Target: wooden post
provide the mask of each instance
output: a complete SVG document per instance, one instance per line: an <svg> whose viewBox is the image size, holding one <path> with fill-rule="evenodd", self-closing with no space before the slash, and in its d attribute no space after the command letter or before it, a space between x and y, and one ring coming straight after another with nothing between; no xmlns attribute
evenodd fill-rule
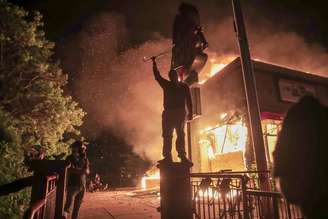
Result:
<svg viewBox="0 0 328 219"><path fill-rule="evenodd" d="M31 203L38 201L42 198L43 193L44 185L42 185L46 176L56 174L60 175L57 184L56 198L55 217L59 219L63 216L65 192L66 180L67 162L62 160L33 160L31 167L34 172L34 178L32 188L31 199Z"/></svg>
<svg viewBox="0 0 328 219"><path fill-rule="evenodd" d="M191 198L190 173L191 166L186 164L180 163L170 163L166 164L162 163L157 166L160 170L160 194L161 198L160 205L161 219L193 219Z"/></svg>
<svg viewBox="0 0 328 219"><path fill-rule="evenodd" d="M248 118L250 130L250 135L252 144L254 149L256 162L258 171L266 171L267 169L266 155L261 124L260 112L257 93L255 76L253 70L252 62L249 50L248 42L244 20L241 7L240 0L232 0L233 11L234 17L234 25L238 41L239 46L241 63L242 69L244 86L245 90L248 114ZM260 185L261 189L265 190L269 189L269 186L267 177L260 177Z"/></svg>

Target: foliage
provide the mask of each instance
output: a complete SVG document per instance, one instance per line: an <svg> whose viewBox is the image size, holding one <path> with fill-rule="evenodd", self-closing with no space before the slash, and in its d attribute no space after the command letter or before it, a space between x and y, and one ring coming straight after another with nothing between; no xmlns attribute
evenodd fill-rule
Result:
<svg viewBox="0 0 328 219"><path fill-rule="evenodd" d="M82 124L83 112L70 96L64 94L63 88L67 81L67 74L63 73L58 64L52 60L54 44L46 40L42 27L42 16L38 13L30 14L24 10L4 0L0 0L0 184L6 183L28 174L23 164L25 151L35 144L40 144L45 148L47 156L59 154L68 150L69 139L63 139L64 134L70 133L79 134L76 128ZM23 191L0 199L0 218L15 218L20 214L29 194Z"/></svg>

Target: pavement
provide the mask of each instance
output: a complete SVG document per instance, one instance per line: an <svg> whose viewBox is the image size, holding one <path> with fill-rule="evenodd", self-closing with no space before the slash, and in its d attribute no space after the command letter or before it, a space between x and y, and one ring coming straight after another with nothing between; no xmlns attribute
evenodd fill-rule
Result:
<svg viewBox="0 0 328 219"><path fill-rule="evenodd" d="M132 190L128 191L116 191L102 192L86 193L85 198L80 210L79 219L149 219L147 218L156 219L160 219L160 215L157 210L160 204L160 202L158 194L158 190L149 190L145 191L141 190Z"/></svg>

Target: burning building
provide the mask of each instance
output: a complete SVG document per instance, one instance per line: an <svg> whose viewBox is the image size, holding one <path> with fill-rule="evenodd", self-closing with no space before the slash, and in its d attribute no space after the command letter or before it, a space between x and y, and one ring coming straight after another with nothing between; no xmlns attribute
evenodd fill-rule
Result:
<svg viewBox="0 0 328 219"><path fill-rule="evenodd" d="M189 147L189 152L194 163L194 171L199 172L214 172L227 169L235 171L244 170L250 170L255 167L254 154L249 138L247 119L247 107L240 59L236 58L222 69L216 74L205 82L194 86L192 90L195 108L194 110L199 116L191 122L190 126ZM285 67L253 60L254 73L256 80L264 142L265 143L266 159L268 166L272 166L272 155L284 115L288 109L293 103L297 102L299 98L305 95L312 95L320 99L323 104L328 106L328 78L318 76Z"/></svg>

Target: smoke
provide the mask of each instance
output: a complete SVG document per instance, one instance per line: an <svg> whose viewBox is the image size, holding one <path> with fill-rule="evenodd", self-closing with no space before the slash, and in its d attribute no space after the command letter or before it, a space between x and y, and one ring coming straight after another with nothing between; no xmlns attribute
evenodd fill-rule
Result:
<svg viewBox="0 0 328 219"><path fill-rule="evenodd" d="M78 55L80 64L78 70L78 74L72 82L74 92L94 124L87 129L95 135L105 129L110 128L117 136L121 137L134 147L137 153L154 161L160 158L161 142L161 127L162 93L161 89L153 79L151 63L145 63L141 60L143 56L156 54L170 47L171 41L161 33L157 33L155 29L146 34L148 38L141 44L130 46L134 36L128 30L124 14L104 13L95 17L86 24L79 34L71 38L63 50L74 47L79 48L76 52L68 51L63 63L69 65L76 61ZM247 24L251 53L254 58L287 66L305 71L327 76L328 70L328 53L318 45L308 43L300 36L291 30L279 29L273 24L262 20L255 21L251 18ZM200 8L203 17L206 12L210 13L202 21L210 47L208 52L210 61L202 74L206 74L209 66L216 63L222 63L227 64L231 59L226 57L237 57L238 49L232 24L232 16L226 16L220 19L214 16L214 12L207 8ZM159 60L159 68L165 78L170 64L170 56L168 55Z"/></svg>
<svg viewBox="0 0 328 219"><path fill-rule="evenodd" d="M280 29L274 26L274 24L265 20L260 20L248 19L252 21L247 22L247 28L250 50L252 58L296 69L314 74L325 76L328 77L328 55L327 50L315 43L307 43L304 38L291 30L284 28ZM237 43L233 27L233 21L232 17L228 17L219 22L208 21L205 31L211 47L210 50L213 53L210 53L217 63L226 63L225 58L238 55L238 50Z"/></svg>
<svg viewBox="0 0 328 219"><path fill-rule="evenodd" d="M115 135L122 138L128 143L134 146L135 151L144 157L155 161L160 158L161 138L161 119L160 115L162 104L162 98L161 89L153 78L151 62L146 63L141 60L144 55L150 55L159 53L165 48L169 48L171 44L169 40L156 33L152 34L153 39L135 47L129 48L128 40L129 36L125 24L125 20L123 16L116 14L108 13L110 14L102 14L89 21L78 35L71 39L69 45L61 49L66 50L69 48L81 48L76 52L80 57L81 64L78 74L72 82L75 95L87 113L87 120L92 120L94 124L88 124L87 132L94 136L101 134L103 129L111 129ZM170 55L160 60L158 65L164 77L166 77L170 61ZM69 65L72 60L72 55L66 54L67 58L63 60L64 65Z"/></svg>

